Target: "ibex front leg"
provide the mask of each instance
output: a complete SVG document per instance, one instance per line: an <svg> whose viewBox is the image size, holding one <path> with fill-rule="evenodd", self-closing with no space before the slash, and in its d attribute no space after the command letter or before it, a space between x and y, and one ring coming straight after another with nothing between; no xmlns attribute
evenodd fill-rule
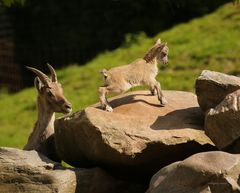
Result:
<svg viewBox="0 0 240 193"><path fill-rule="evenodd" d="M108 104L108 102L106 98L106 96L108 93L109 92L107 87L100 87L99 90L99 96L101 107L105 110L109 112L112 112L113 111L112 107Z"/></svg>
<svg viewBox="0 0 240 193"><path fill-rule="evenodd" d="M156 96L157 94L157 92L154 86L154 85L150 87L150 91L153 96Z"/></svg>
<svg viewBox="0 0 240 193"><path fill-rule="evenodd" d="M159 100L161 105L164 106L167 104L167 101L163 95L162 92L160 83L158 81L154 80L152 83L151 88L154 87L155 88L157 92L158 100Z"/></svg>

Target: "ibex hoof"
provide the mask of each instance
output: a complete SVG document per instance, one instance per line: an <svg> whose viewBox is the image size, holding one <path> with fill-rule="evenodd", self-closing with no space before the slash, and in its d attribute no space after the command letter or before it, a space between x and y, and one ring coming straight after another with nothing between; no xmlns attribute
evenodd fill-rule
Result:
<svg viewBox="0 0 240 193"><path fill-rule="evenodd" d="M167 100L163 97L160 101L160 105L162 106L166 106L168 104Z"/></svg>
<svg viewBox="0 0 240 193"><path fill-rule="evenodd" d="M113 111L112 107L108 106L106 106L105 110L109 112L113 112Z"/></svg>

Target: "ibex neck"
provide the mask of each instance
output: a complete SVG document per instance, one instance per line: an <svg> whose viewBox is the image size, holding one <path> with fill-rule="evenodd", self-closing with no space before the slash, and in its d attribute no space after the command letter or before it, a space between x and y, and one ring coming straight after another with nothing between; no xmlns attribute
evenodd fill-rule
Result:
<svg viewBox="0 0 240 193"><path fill-rule="evenodd" d="M41 148L42 143L44 143L46 139L54 133L54 129L55 113L49 108L44 100L41 100L38 96L38 102L37 100L38 108L38 119L35 124L35 126L31 134L28 139L28 141L24 148L26 150L37 150L40 148Z"/></svg>
<svg viewBox="0 0 240 193"><path fill-rule="evenodd" d="M38 98L38 119L37 121L35 130L39 131L39 135L41 132L42 137L44 138L50 136L53 132L54 134L54 126L55 114L51 109L46 103L46 102Z"/></svg>
<svg viewBox="0 0 240 193"><path fill-rule="evenodd" d="M158 62L157 57L154 57L149 63L155 66L159 65L158 64Z"/></svg>

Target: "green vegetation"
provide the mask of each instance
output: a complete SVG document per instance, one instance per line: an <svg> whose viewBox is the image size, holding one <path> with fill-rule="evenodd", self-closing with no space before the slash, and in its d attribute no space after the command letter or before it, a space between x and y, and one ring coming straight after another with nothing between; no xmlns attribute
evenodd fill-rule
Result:
<svg viewBox="0 0 240 193"><path fill-rule="evenodd" d="M108 68L128 63L143 55L158 37L167 42L170 49L169 64L166 68L160 67L160 72L158 78L162 85L163 89L194 91L194 87L195 79L203 69L214 70L230 74L240 74L240 11L232 4L227 4L212 14L207 15L201 18L195 19L187 23L179 25L167 31L160 33L155 38L147 38L144 33L136 35L128 35L124 44L119 48L114 51L102 53L93 60L82 66L72 65L65 69L58 70L58 79L63 85L66 97L72 102L75 112L98 101L97 89L102 83L102 78L98 71L103 68ZM35 105L36 95L35 89L31 88L13 95L8 94L5 92L0 93L0 146L5 146L22 147L26 141L36 119L36 109Z"/></svg>
<svg viewBox="0 0 240 193"><path fill-rule="evenodd" d="M9 7L15 4L21 5L25 5L24 4L26 0L1 0L0 2L0 6L3 5L7 7Z"/></svg>
<svg viewBox="0 0 240 193"><path fill-rule="evenodd" d="M6 2L12 2L8 12L14 22L14 38L17 43L15 52L17 56L16 62L21 64L32 63L38 65L50 61L60 66L67 63L85 63L107 48L112 50L120 46L124 39L126 33L135 33L143 31L148 35L152 36L179 23L188 21L192 18L198 17L212 12L218 7L232 0L195 1L183 0L174 1L158 0L103 0L99 1L93 0L71 0L67 1L51 0L2 0ZM19 6L19 1L25 1L24 6ZM30 79L26 77L25 81Z"/></svg>

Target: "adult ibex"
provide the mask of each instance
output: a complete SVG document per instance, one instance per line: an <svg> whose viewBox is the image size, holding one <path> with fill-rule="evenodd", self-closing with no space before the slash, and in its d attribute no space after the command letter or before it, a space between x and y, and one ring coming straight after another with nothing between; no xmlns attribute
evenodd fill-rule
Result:
<svg viewBox="0 0 240 193"><path fill-rule="evenodd" d="M114 111L107 101L106 96L109 93L121 93L126 91L132 87L140 85L146 85L150 87L151 92L153 95L157 94L159 100L161 105L164 106L168 103L167 102L162 93L160 84L155 78L158 73L158 63L162 62L167 65L168 61L168 50L167 43L161 43L161 39L158 39L154 46L148 52L143 59L138 59L131 63L127 65L116 67L109 70L104 69L100 72L104 75L104 86L99 88L99 95L100 101L102 108L109 112Z"/></svg>
<svg viewBox="0 0 240 193"><path fill-rule="evenodd" d="M59 161L55 149L54 138L53 133L54 135L54 130L55 112L64 113L70 113L72 109L71 105L68 101L63 94L63 89L61 85L57 80L57 75L54 69L51 65L47 64L49 69L51 73L51 79L46 75L36 68L28 67L27 68L35 73L37 76L35 79L34 83L38 93L37 101L38 113L38 119L35 124L34 128L28 139L28 141L23 150L35 150L45 155L55 161Z"/></svg>

